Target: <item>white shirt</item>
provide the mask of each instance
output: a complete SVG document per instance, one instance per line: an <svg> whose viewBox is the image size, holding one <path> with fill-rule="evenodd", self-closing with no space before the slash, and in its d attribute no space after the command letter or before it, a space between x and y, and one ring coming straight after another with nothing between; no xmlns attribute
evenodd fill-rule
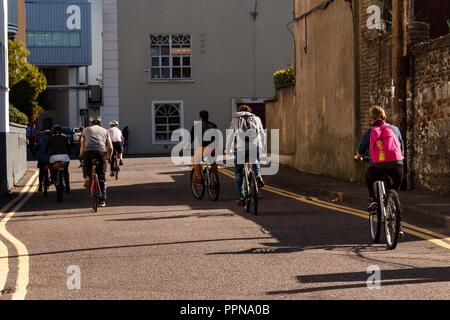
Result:
<svg viewBox="0 0 450 320"><path fill-rule="evenodd" d="M123 142L123 136L121 130L116 127L115 127L108 129L108 132L110 136L112 143L119 142Z"/></svg>
<svg viewBox="0 0 450 320"><path fill-rule="evenodd" d="M243 112L238 112L233 118L230 127L232 130L231 134L227 135L227 139L226 148L229 152L233 152L233 149L241 150L245 149L246 144L244 139L246 138L236 133L239 128L239 118L243 116L253 116L257 124L258 130L258 136L253 140L251 142L252 145L257 148L261 151L263 149L266 142L266 133L263 127L262 120L257 116L251 113ZM235 137L237 141L235 145Z"/></svg>

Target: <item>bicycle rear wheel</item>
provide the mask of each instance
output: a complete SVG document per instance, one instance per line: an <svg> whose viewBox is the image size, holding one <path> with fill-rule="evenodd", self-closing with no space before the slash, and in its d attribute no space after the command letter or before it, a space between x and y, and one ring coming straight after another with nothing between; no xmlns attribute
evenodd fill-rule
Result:
<svg viewBox="0 0 450 320"><path fill-rule="evenodd" d="M388 194L387 200L386 211L385 223L386 245L388 250L394 250L397 246L399 238L401 225L401 207L399 197L397 191L391 189Z"/></svg>
<svg viewBox="0 0 450 320"><path fill-rule="evenodd" d="M249 176L249 180L250 198L250 211L254 216L258 215L258 205L259 199L257 183L255 175L252 172Z"/></svg>
<svg viewBox="0 0 450 320"><path fill-rule="evenodd" d="M63 202L64 189L63 174L60 169L57 172L57 182L56 187L57 195L57 199L59 202Z"/></svg>
<svg viewBox="0 0 450 320"><path fill-rule="evenodd" d="M197 183L195 183L195 171L196 170L192 169L190 177L190 180L191 190L194 196L197 200L201 200L204 196L205 192L205 183L203 180L201 184Z"/></svg>
<svg viewBox="0 0 450 320"><path fill-rule="evenodd" d="M218 173L213 170L210 170L209 173L209 180L208 193L212 201L218 201L220 193L220 182Z"/></svg>
<svg viewBox="0 0 450 320"><path fill-rule="evenodd" d="M49 184L49 174L47 168L44 174L43 185L43 193L45 198L47 198L48 194Z"/></svg>

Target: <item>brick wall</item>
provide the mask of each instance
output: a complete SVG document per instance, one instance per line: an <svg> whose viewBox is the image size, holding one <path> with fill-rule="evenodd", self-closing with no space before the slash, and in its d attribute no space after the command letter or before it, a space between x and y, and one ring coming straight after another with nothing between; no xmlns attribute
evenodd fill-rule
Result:
<svg viewBox="0 0 450 320"><path fill-rule="evenodd" d="M390 92L392 75L391 66L391 58L392 38L390 32L381 32L377 30L369 30L367 26L367 21L369 17L367 9L370 5L379 4L376 0L363 0L359 2L359 20L360 34L359 38L360 82L360 104L359 108L360 120L358 124L361 132L367 129L369 121L369 109L376 104L382 104L385 108L388 114L391 115L391 122L396 124L396 116L391 114L392 106L391 96Z"/></svg>
<svg viewBox="0 0 450 320"><path fill-rule="evenodd" d="M414 51L415 64L414 69L414 94L413 107L409 110L411 118L415 120L413 125L410 129L410 136L413 141L412 170L415 189L430 190L450 195L450 35L442 38L417 46Z"/></svg>

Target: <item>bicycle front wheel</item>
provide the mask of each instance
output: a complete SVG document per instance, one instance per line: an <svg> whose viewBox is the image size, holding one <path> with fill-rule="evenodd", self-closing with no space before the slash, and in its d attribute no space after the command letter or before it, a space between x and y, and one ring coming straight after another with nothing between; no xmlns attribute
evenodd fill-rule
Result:
<svg viewBox="0 0 450 320"><path fill-rule="evenodd" d="M249 175L249 182L250 196L249 200L250 202L250 211L254 216L258 215L258 205L259 199L257 183L256 178L254 174Z"/></svg>
<svg viewBox="0 0 450 320"><path fill-rule="evenodd" d="M205 184L203 180L202 183L195 183L195 172L194 168L191 172L190 179L191 190L194 196L197 200L201 200L204 196L205 192Z"/></svg>
<svg viewBox="0 0 450 320"><path fill-rule="evenodd" d="M391 189L388 194L387 201L386 210L385 225L386 245L388 250L394 250L397 246L399 238L401 225L401 207L399 197L397 191Z"/></svg>
<svg viewBox="0 0 450 320"><path fill-rule="evenodd" d="M381 231L382 220L381 215L381 210L380 203L378 203L378 205L375 212L375 209L374 212L369 212L369 221L371 236L373 243L379 243L380 239Z"/></svg>
<svg viewBox="0 0 450 320"><path fill-rule="evenodd" d="M210 170L209 175L209 180L208 193L212 201L218 201L220 192L220 185L219 176L217 172L214 172L214 170Z"/></svg>

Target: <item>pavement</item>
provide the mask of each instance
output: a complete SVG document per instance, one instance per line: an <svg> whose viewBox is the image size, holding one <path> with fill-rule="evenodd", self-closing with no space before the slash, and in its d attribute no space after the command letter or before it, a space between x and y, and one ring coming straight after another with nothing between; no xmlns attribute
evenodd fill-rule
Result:
<svg viewBox="0 0 450 320"><path fill-rule="evenodd" d="M367 218L361 205L333 204L327 195L315 199L302 192L314 189L301 174L283 168L279 176L266 179L269 185L263 193L259 216L252 216L235 204L236 193L232 174L221 168L221 197L217 203L206 198L200 201L194 199L189 188L189 167L175 166L166 158L138 158L126 160L118 181L109 181L107 208L102 208L95 214L91 212L91 201L82 185L83 179L77 162L73 161L70 168L72 192L59 204L53 189L47 198L33 192L12 211L2 212L0 216L0 300L18 299L47 300L65 299L179 299L198 300L221 299L266 299L289 300L327 299L386 300L413 299L450 299L450 235L444 228L427 225L408 225L406 234L395 251L387 251L384 244L370 244ZM368 286L372 270L380 270L374 276L380 286Z"/></svg>

